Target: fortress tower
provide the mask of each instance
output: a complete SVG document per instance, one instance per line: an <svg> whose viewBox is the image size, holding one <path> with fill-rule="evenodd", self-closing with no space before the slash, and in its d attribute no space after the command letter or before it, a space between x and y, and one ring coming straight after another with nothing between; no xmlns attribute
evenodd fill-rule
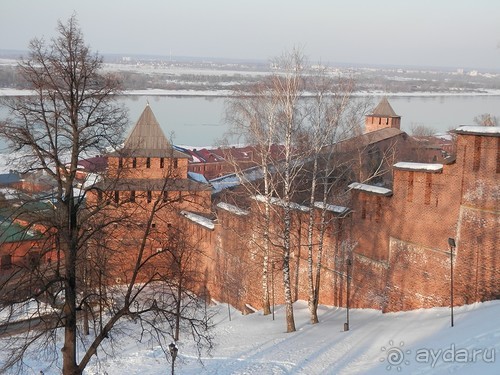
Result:
<svg viewBox="0 0 500 375"><path fill-rule="evenodd" d="M372 113L366 116L365 123L365 133L373 132L374 131L385 128L395 128L400 129L401 120L401 116L397 115L389 103L386 97L383 97L380 102L375 108Z"/></svg>

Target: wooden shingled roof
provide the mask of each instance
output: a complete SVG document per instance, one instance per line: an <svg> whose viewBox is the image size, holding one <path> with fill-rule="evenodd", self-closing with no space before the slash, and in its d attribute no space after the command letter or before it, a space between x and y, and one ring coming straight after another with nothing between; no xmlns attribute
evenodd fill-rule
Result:
<svg viewBox="0 0 500 375"><path fill-rule="evenodd" d="M368 116L381 117L399 117L401 116L397 115L391 106L386 97L383 97L380 102L374 109L372 113Z"/></svg>
<svg viewBox="0 0 500 375"><path fill-rule="evenodd" d="M122 152L129 156L144 157L159 157L182 158L189 158L189 156L174 149L163 132L151 108L148 103L131 132L125 141Z"/></svg>

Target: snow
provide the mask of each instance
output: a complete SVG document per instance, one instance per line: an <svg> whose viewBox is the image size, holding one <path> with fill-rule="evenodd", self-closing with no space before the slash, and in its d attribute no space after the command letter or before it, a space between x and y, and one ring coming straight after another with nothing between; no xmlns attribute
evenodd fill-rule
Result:
<svg viewBox="0 0 500 375"><path fill-rule="evenodd" d="M0 325L4 324L9 322L20 321L31 319L40 315L47 315L56 311L52 307L45 303L38 302L33 299L31 299L21 304L12 305L7 308L0 310Z"/></svg>
<svg viewBox="0 0 500 375"><path fill-rule="evenodd" d="M223 96L224 97L233 95L233 90L227 90L218 89L210 90L177 90L155 89L143 89L141 90L128 90L123 92L123 95L134 96L215 96ZM422 91L390 93L389 97L466 97L489 96L500 96L500 90L494 89L483 89L483 92L462 91L464 92L426 92ZM10 88L0 88L0 96L25 96L34 95L35 91ZM387 92L375 91L360 91L353 94L353 96L362 97L383 96L387 96Z"/></svg>
<svg viewBox="0 0 500 375"><path fill-rule="evenodd" d="M288 207L294 210L299 210L304 212L308 212L310 211L309 207L301 205L297 203L293 202L288 202L288 204L285 201L279 198L274 197L270 197L269 199L269 203L275 205L283 207L289 206ZM262 195L258 195L251 197L254 199L260 202L266 203L266 197Z"/></svg>
<svg viewBox="0 0 500 375"><path fill-rule="evenodd" d="M318 201L319 202L314 202L314 207L318 208L322 210L324 209L328 211L331 211L337 214L344 214L348 212L349 210L349 208L342 206L327 204L326 205L322 202Z"/></svg>
<svg viewBox="0 0 500 375"><path fill-rule="evenodd" d="M450 308L442 308L383 314L379 311L370 309L349 309L350 331L343 331L346 314L346 309L320 305L318 311L320 324L310 325L306 301L298 301L294 305L297 332L285 333L285 306L276 306L274 321L271 315L263 316L261 311L245 316L231 307L231 321L226 304L219 304L208 308L215 313L215 348L210 355L203 355L200 362L197 357L195 348L187 336L176 343L179 349L174 372L185 375L210 374L226 375L251 374L364 374L385 375L393 373L412 374L472 374L491 375L499 373L500 349L500 327L497 320L500 315L500 301L493 301L454 308L454 327L450 327ZM150 343L137 343L126 335L114 343L119 346L118 355L114 358L100 357L100 366L94 361L83 372L87 375L107 374L112 375L156 375L168 373L170 364L158 346ZM60 369L46 368L44 364L36 360L28 361L36 374L43 369L45 375L60 374ZM141 326L129 321L127 326L129 333L138 332Z"/></svg>
<svg viewBox="0 0 500 375"><path fill-rule="evenodd" d="M487 134L500 135L500 127L498 126L459 126L455 131L455 132L460 133L464 133L483 134Z"/></svg>
<svg viewBox="0 0 500 375"><path fill-rule="evenodd" d="M229 188L235 187L241 184L241 180L240 179L237 175L233 174L231 174L214 179L210 180L209 181L213 188L213 193L216 193Z"/></svg>
<svg viewBox="0 0 500 375"><path fill-rule="evenodd" d="M209 182L212 186L214 190L213 192L216 193L226 189L232 188L241 185L242 181L249 182L262 178L263 175L262 168L257 166L246 169L237 174L234 173L220 177L209 180Z"/></svg>
<svg viewBox="0 0 500 375"><path fill-rule="evenodd" d="M242 209L236 206L223 202L219 202L217 205L217 207L235 214L239 216L245 216L249 214L249 211L245 210Z"/></svg>
<svg viewBox="0 0 500 375"><path fill-rule="evenodd" d="M399 162L395 164L394 163L394 167L398 169L412 170L419 171L437 172L441 172L443 168L443 164L422 163L408 162Z"/></svg>
<svg viewBox="0 0 500 375"><path fill-rule="evenodd" d="M201 183L208 184L208 182L204 175L202 174L197 173L188 171L188 177L193 180Z"/></svg>
<svg viewBox="0 0 500 375"><path fill-rule="evenodd" d="M184 210L180 212L183 216L192 221L209 229L212 230L215 228L213 221L203 216L186 211L184 211Z"/></svg>
<svg viewBox="0 0 500 375"><path fill-rule="evenodd" d="M355 190L359 190L371 193L388 196L388 195L392 195L392 190L385 188L377 186L354 182L355 183L351 183L348 187Z"/></svg>

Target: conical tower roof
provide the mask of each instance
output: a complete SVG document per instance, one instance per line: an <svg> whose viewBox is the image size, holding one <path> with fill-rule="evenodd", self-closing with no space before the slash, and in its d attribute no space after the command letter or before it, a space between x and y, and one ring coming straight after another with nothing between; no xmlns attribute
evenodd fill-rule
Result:
<svg viewBox="0 0 500 375"><path fill-rule="evenodd" d="M399 117L401 116L397 115L391 106L386 97L383 97L379 103L375 108L370 116L381 117Z"/></svg>
<svg viewBox="0 0 500 375"><path fill-rule="evenodd" d="M125 141L124 146L122 150L130 156L145 157L173 157L178 158L182 157L187 158L188 156L174 149L163 132L151 108L148 103L131 132Z"/></svg>

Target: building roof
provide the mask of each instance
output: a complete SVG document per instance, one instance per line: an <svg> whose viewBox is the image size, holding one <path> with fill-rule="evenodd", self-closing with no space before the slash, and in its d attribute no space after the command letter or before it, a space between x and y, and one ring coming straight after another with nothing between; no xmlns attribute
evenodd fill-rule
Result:
<svg viewBox="0 0 500 375"><path fill-rule="evenodd" d="M100 181L92 187L105 191L199 191L212 190L212 187L208 184L201 183L190 179L152 179L130 178L125 178L118 180L106 180Z"/></svg>
<svg viewBox="0 0 500 375"><path fill-rule="evenodd" d="M386 97L383 97L379 103L374 109L372 113L368 116L381 117L399 117L401 116L397 115L391 106Z"/></svg>
<svg viewBox="0 0 500 375"><path fill-rule="evenodd" d="M383 128L378 130L360 135L355 137L344 140L332 145L326 146L324 147L323 151L327 152L331 152L333 149L337 152L347 152L356 150L360 150L374 144L390 139L396 139L400 137L405 137L406 133L396 128Z"/></svg>
<svg viewBox="0 0 500 375"><path fill-rule="evenodd" d="M149 104L148 103L131 132L125 141L123 149L120 153L127 155L125 156L144 157L161 157L186 158L189 156L175 149L174 149L163 132Z"/></svg>
<svg viewBox="0 0 500 375"><path fill-rule="evenodd" d="M23 241L40 239L42 237L40 233L32 229L22 226L18 223L12 222L9 218L0 217L0 243L7 243Z"/></svg>
<svg viewBox="0 0 500 375"><path fill-rule="evenodd" d="M105 171L107 167L107 158L103 156L98 156L96 157L95 157L84 159L78 161L78 166L79 166L83 167L86 172L98 172Z"/></svg>
<svg viewBox="0 0 500 375"><path fill-rule="evenodd" d="M4 185L9 185L20 182L21 180L20 174L16 173L8 172L10 173L0 174L0 185L6 186Z"/></svg>

